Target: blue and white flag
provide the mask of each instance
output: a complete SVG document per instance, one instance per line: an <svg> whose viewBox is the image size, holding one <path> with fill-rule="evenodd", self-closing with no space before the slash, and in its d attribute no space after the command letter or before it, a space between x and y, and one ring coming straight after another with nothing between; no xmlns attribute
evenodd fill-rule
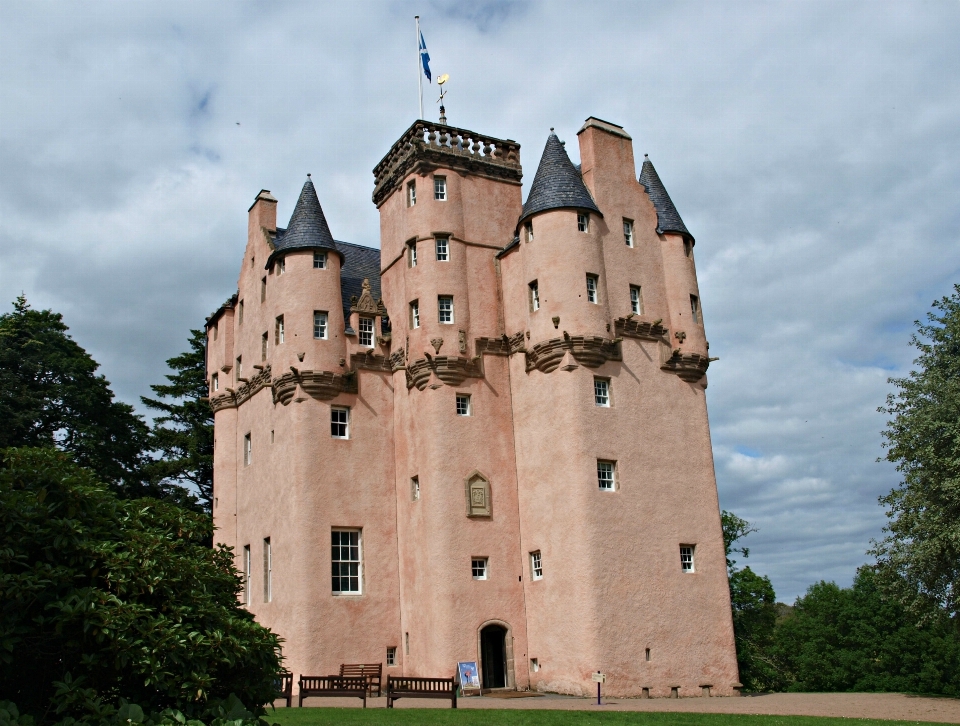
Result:
<svg viewBox="0 0 960 726"><path fill-rule="evenodd" d="M420 32L419 50L420 54L423 71L429 82L433 83L429 64L430 59L422 33Z"/></svg>

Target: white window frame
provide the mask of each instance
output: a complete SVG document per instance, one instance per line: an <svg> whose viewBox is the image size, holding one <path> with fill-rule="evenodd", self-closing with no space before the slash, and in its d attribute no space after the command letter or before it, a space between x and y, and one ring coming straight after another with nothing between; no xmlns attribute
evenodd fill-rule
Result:
<svg viewBox="0 0 960 726"><path fill-rule="evenodd" d="M438 322L442 324L454 324L455 320L454 311L454 300L452 295L438 295ZM444 304L445 302L449 302L449 308L445 311ZM445 314L448 319L444 320Z"/></svg>
<svg viewBox="0 0 960 726"><path fill-rule="evenodd" d="M630 291L631 312L637 315L641 315L643 313L642 292L641 286L637 285L630 285L629 289Z"/></svg>
<svg viewBox="0 0 960 726"><path fill-rule="evenodd" d="M325 311L314 311L314 339L323 340L328 339L328 313Z"/></svg>
<svg viewBox="0 0 960 726"><path fill-rule="evenodd" d="M394 646L390 646L386 648L386 667L394 667L398 665L397 658L396 659L398 647Z"/></svg>
<svg viewBox="0 0 960 726"><path fill-rule="evenodd" d="M250 466L252 463L252 436L249 432L244 435L243 446L243 454L244 466Z"/></svg>
<svg viewBox="0 0 960 726"><path fill-rule="evenodd" d="M540 302L539 295L538 280L535 280L529 283L530 306L531 312L537 312L540 308Z"/></svg>
<svg viewBox="0 0 960 726"><path fill-rule="evenodd" d="M263 538L264 582L264 602L268 603L272 601L272 545L270 537Z"/></svg>
<svg viewBox="0 0 960 726"><path fill-rule="evenodd" d="M327 269L327 254L324 252L314 251L313 256L313 269Z"/></svg>
<svg viewBox="0 0 960 726"><path fill-rule="evenodd" d="M408 266L411 268L415 268L417 265L417 244L415 240L408 244Z"/></svg>
<svg viewBox="0 0 960 726"><path fill-rule="evenodd" d="M213 392L217 392L219 389L219 378L218 373L213 373L211 378L212 388Z"/></svg>
<svg viewBox="0 0 960 726"><path fill-rule="evenodd" d="M531 580L543 580L543 575L542 554L540 550L530 552L530 564Z"/></svg>
<svg viewBox="0 0 960 726"><path fill-rule="evenodd" d="M471 557L471 574L473 580L489 580L489 557Z"/></svg>
<svg viewBox="0 0 960 726"><path fill-rule="evenodd" d="M252 600L251 593L251 579L252 575L251 546L248 544L243 546L243 604L250 605Z"/></svg>
<svg viewBox="0 0 960 726"><path fill-rule="evenodd" d="M445 262L449 261L449 238L445 237L437 237L435 240L435 246L436 260L439 262Z"/></svg>
<svg viewBox="0 0 960 726"><path fill-rule="evenodd" d="M617 466L615 461L597 459L597 479L598 489L603 492L611 492L616 491L617 471Z"/></svg>
<svg viewBox="0 0 960 726"><path fill-rule="evenodd" d="M447 191L446 176L434 176L434 199L437 201L447 201Z"/></svg>
<svg viewBox="0 0 960 726"><path fill-rule="evenodd" d="M416 180L412 180L407 183L406 187L407 191L407 206L412 207L416 205Z"/></svg>
<svg viewBox="0 0 960 726"><path fill-rule="evenodd" d="M420 320L419 301L415 300L410 303L411 327L412 329L416 329L420 327Z"/></svg>
<svg viewBox="0 0 960 726"><path fill-rule="evenodd" d="M634 224L632 220L624 218L623 221L623 228L626 247L634 247Z"/></svg>
<svg viewBox="0 0 960 726"><path fill-rule="evenodd" d="M285 257L281 257L277 263L277 272L278 276L285 274Z"/></svg>
<svg viewBox="0 0 960 726"><path fill-rule="evenodd" d="M534 233L532 219L524 223L526 239L527 243L534 241Z"/></svg>
<svg viewBox="0 0 960 726"><path fill-rule="evenodd" d="M363 571L362 530L355 528L332 528L331 533L331 591L334 596L357 596L363 594ZM352 542L350 537L344 544L343 534L350 535L356 535L356 543ZM348 550L356 547L356 559L350 556L354 554ZM341 589L345 578L349 589ZM345 546L347 550L348 559L343 559ZM355 578L356 589L352 587ZM343 565L347 566L345 575ZM355 575L351 566L355 566Z"/></svg>
<svg viewBox="0 0 960 726"><path fill-rule="evenodd" d="M331 406L331 437L338 439L349 440L350 436L350 408L343 406ZM343 434L338 433L341 430Z"/></svg>
<svg viewBox="0 0 960 726"><path fill-rule="evenodd" d="M611 407L611 390L610 379L601 377L594 377L594 398L596 407Z"/></svg>
<svg viewBox="0 0 960 726"><path fill-rule="evenodd" d="M696 572L695 563L695 553L696 545L690 544L682 544L680 547L680 555L681 571L686 574L694 573Z"/></svg>
<svg viewBox="0 0 960 726"><path fill-rule="evenodd" d="M589 213L583 212L577 212L577 223L578 231L584 233L588 233L589 231L590 216Z"/></svg>
<svg viewBox="0 0 960 726"><path fill-rule="evenodd" d="M283 344L285 337L284 315L276 316L275 323L275 345Z"/></svg>
<svg viewBox="0 0 960 726"><path fill-rule="evenodd" d="M456 412L458 416L471 416L472 414L471 396L468 394L456 394Z"/></svg>
<svg viewBox="0 0 960 726"><path fill-rule="evenodd" d="M586 274L586 286L588 298L587 297L588 302L595 304L599 304L599 276L592 274Z"/></svg>
<svg viewBox="0 0 960 726"><path fill-rule="evenodd" d="M370 348L374 348L375 338L375 321L373 317L361 316L358 321L358 341L360 346Z"/></svg>

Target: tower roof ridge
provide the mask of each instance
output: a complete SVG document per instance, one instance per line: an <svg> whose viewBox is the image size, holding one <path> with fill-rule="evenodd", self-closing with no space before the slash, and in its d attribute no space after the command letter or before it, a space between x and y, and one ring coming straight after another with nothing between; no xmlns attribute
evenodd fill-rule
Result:
<svg viewBox="0 0 960 726"><path fill-rule="evenodd" d="M592 210L602 215L585 184L580 173L570 160L563 144L551 128L536 174L533 181L518 224L533 214L551 209L572 208Z"/></svg>
<svg viewBox="0 0 960 726"><path fill-rule="evenodd" d="M654 206L657 213L658 221L657 232L661 234L668 232L680 233L693 241L693 237L686 227L647 154L645 154L639 179L639 183L644 187L647 194Z"/></svg>
<svg viewBox="0 0 960 726"><path fill-rule="evenodd" d="M318 198L311 176L308 174L286 229L282 235L277 235L276 246L267 262L267 268L278 254L293 249L326 249L341 255L342 253L336 246Z"/></svg>

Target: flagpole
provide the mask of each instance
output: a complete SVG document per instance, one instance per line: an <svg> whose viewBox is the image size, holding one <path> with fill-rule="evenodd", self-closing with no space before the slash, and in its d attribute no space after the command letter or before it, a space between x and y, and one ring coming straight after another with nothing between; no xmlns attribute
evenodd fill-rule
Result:
<svg viewBox="0 0 960 726"><path fill-rule="evenodd" d="M419 115L418 119L423 119L422 90L422 77L421 73L422 53L420 46L420 36L419 15L415 16L416 23L417 45L418 52L417 65L418 88L419 92Z"/></svg>

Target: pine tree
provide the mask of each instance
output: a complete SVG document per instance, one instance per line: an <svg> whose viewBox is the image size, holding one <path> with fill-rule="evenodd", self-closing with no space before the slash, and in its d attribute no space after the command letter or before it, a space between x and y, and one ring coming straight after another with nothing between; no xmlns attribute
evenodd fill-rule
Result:
<svg viewBox="0 0 960 726"><path fill-rule="evenodd" d="M186 486L194 491L204 509L212 512L213 471L213 414L209 405L205 365L205 333L200 330L190 330L189 350L166 361L173 373L165 376L170 383L149 386L159 399L140 397L147 407L161 413L155 420L150 436L150 448L161 455L147 467L151 478L167 487L174 485Z"/></svg>

